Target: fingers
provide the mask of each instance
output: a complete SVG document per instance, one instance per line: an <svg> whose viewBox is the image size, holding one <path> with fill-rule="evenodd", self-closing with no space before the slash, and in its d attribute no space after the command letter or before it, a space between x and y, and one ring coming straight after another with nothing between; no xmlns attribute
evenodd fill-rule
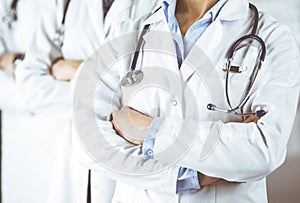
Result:
<svg viewBox="0 0 300 203"><path fill-rule="evenodd" d="M227 183L233 183L228 181L227 181L223 179L218 179L218 180L212 183L212 184L210 185L215 186Z"/></svg>
<svg viewBox="0 0 300 203"><path fill-rule="evenodd" d="M140 135L140 137L136 134L142 133L142 132L135 130L132 127L128 117L128 112L126 109L122 109L112 113L112 118L111 122L113 126L114 129L118 135L127 141L135 145L142 145L143 143L143 138L142 140Z"/></svg>
<svg viewBox="0 0 300 203"><path fill-rule="evenodd" d="M202 186L215 186L223 184L241 184L238 182L232 182L225 180L221 178L218 178L207 176L199 172L198 173L198 177L199 185Z"/></svg>
<svg viewBox="0 0 300 203"><path fill-rule="evenodd" d="M257 123L259 119L259 117L255 115L252 115L248 117L244 122L244 123L248 123L253 122Z"/></svg>
<svg viewBox="0 0 300 203"><path fill-rule="evenodd" d="M206 186L211 185L215 182L221 179L218 178L214 178L214 177L207 176L199 172L198 173L198 179L200 186Z"/></svg>

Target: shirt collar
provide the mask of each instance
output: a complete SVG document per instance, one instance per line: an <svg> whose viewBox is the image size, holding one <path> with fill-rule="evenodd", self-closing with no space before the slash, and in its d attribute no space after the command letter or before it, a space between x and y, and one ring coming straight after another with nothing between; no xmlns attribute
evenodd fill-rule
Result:
<svg viewBox="0 0 300 203"><path fill-rule="evenodd" d="M168 23L170 19L171 18L176 15L175 14L177 0L163 0L162 5L163 10L167 21ZM206 12L202 18L205 19L211 18L211 21L214 21L218 15L220 11L225 4L228 0L219 0L211 9Z"/></svg>
<svg viewBox="0 0 300 203"><path fill-rule="evenodd" d="M216 17L221 20L229 21L236 20L241 20L246 19L250 17L249 10L249 4L248 0L228 0L220 11L218 15ZM155 12L151 15L144 21L143 25L150 24L151 24L162 21L166 19L162 6L157 5L159 6L155 9L158 11L156 12ZM164 0L160 2L167 1L165 2L172 1L177 1L175 0Z"/></svg>

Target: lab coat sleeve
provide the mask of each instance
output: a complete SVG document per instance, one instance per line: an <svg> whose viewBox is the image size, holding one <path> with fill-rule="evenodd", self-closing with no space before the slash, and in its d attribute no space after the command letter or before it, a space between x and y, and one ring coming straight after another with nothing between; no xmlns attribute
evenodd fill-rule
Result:
<svg viewBox="0 0 300 203"><path fill-rule="evenodd" d="M83 64L72 82L72 88L74 104L74 109L75 127L73 133L73 143L75 156L85 165L95 171L106 174L110 177L116 180L136 187L174 194L176 193L176 185L179 168L176 166L165 169L166 165L161 165L152 159L146 159L143 157L141 147L130 144L122 138L118 136L114 130L110 120L111 113L121 108L120 97L120 67L123 67L122 60L111 66L101 62L101 59L115 58L118 57L112 49L100 52L102 58L90 59ZM125 173L114 168L103 167L103 164L99 164L99 159L101 163L109 160L110 163L119 163L122 167L135 169L156 167L155 170L161 172L155 173L149 173L145 175L140 175ZM91 146L98 145L97 149L107 150L107 153L100 152L97 161L90 154L88 146L83 144L83 138L88 139L93 132L100 138L105 138L110 144L109 146L106 142L92 143ZM94 107L85 102L90 99L89 91L92 87L88 85L92 80L99 81L94 97L90 98L94 101ZM98 67L110 67L109 71L95 72L87 67L95 66L92 64L98 64ZM94 118L99 131L95 132L91 130L93 127L89 121L88 118ZM120 156L117 155L117 152L123 152L129 155L125 160L120 160ZM82 122L77 121L79 115L82 119L82 116L87 115L87 120L83 119ZM90 74L89 78L82 72L85 70ZM131 156L139 157L132 161ZM82 85L87 83L87 88ZM113 62L118 60L112 59ZM85 133L81 133L82 129Z"/></svg>
<svg viewBox="0 0 300 203"><path fill-rule="evenodd" d="M268 36L264 36L268 52L266 59L259 77L249 100L252 111L263 109L268 113L256 123L246 123L215 121L197 121L193 119L178 119L171 117L166 117L155 142L155 152L160 150L164 146L168 145L170 141L175 139L174 135L181 133L187 135L191 134L195 135L193 142L190 148L186 150L185 156L178 163L179 165L199 171L209 176L221 178L231 181L243 182L257 180L265 177L276 169L284 162L288 140L293 126L296 112L299 94L299 53L294 38L285 26L281 26L271 32Z"/></svg>
<svg viewBox="0 0 300 203"><path fill-rule="evenodd" d="M193 189L200 189L200 186L198 180L197 171L185 168L180 167L178 174L176 191L179 192L188 190ZM154 150L155 139L147 139L143 141L142 150L143 155L150 158L153 158L154 154ZM159 127L156 127L161 125L161 122L158 116L152 121L151 125L148 130L148 133L152 135L156 133L154 132L150 132L154 130L152 129L158 129L159 131Z"/></svg>
<svg viewBox="0 0 300 203"><path fill-rule="evenodd" d="M5 111L7 110L12 111L22 111L24 107L24 103L22 99L19 94L19 91L16 84L15 83L15 79L10 75L2 71L0 71L0 110Z"/></svg>
<svg viewBox="0 0 300 203"><path fill-rule="evenodd" d="M57 16L58 8L55 1L46 1L43 7L44 10L42 20L40 26L38 26L29 49L26 52L25 60L16 68L15 73L16 82L22 94L22 98L26 104L26 108L30 111L46 114L57 114L71 116L71 109L72 105L70 93L70 84L67 82L55 80L50 74L49 70L53 61L58 58L62 57L61 48L54 43L53 40L58 21Z"/></svg>
<svg viewBox="0 0 300 203"><path fill-rule="evenodd" d="M0 21L0 27L1 25L0 30L0 57L4 52L5 54L6 48L6 47L4 39L4 23L2 19ZM0 5L0 11L3 12L4 10L2 3Z"/></svg>
<svg viewBox="0 0 300 203"><path fill-rule="evenodd" d="M0 71L0 110L4 111L7 110L20 110L23 108L22 105L22 101L18 94L18 89L16 86L14 78L12 76L1 70ZM6 47L5 42L3 36L3 32L4 32L1 28L0 31L0 56L6 52ZM0 23L4 23L2 22L0 22Z"/></svg>
<svg viewBox="0 0 300 203"><path fill-rule="evenodd" d="M4 52L5 54L5 45L4 40L2 35L4 34L2 32L4 31L0 30L0 57Z"/></svg>

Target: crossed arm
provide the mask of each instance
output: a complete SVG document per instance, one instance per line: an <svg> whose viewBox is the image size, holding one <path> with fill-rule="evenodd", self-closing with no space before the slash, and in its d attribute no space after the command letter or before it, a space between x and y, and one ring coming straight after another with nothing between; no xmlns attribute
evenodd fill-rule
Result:
<svg viewBox="0 0 300 203"><path fill-rule="evenodd" d="M76 71L82 62L81 60L69 60L59 59L53 63L50 69L50 72L53 77L58 80L66 81L70 81L73 77ZM7 52L0 56L0 70L2 70L6 72L11 75L14 75L14 69L15 65L14 62L18 54L13 52Z"/></svg>
<svg viewBox="0 0 300 203"><path fill-rule="evenodd" d="M113 112L111 121L115 130L119 136L120 136L129 142L135 145L141 145L143 144L143 140L139 139L135 139L135 137L142 137L138 135L136 134L140 133L146 133L146 132L150 125L152 120L154 120L152 118L141 113L129 107L123 107L123 108L117 111ZM223 179L207 176L199 172L197 172L199 185L204 186L213 185L217 185L230 182ZM254 115L249 117L244 121L244 123L257 122L259 118ZM130 136L129 137L126 131L130 128L134 128L138 130L135 131L136 135Z"/></svg>

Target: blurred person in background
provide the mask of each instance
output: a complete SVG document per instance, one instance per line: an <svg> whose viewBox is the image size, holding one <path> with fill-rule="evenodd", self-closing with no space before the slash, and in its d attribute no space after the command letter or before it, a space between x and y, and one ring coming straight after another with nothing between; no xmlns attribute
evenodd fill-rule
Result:
<svg viewBox="0 0 300 203"><path fill-rule="evenodd" d="M31 112L25 111L25 102L19 94L14 77L14 69L19 62L24 58L26 48L28 47L40 18L41 5L42 1L36 0L1 0L0 3L0 109L2 112L2 172L2 180L1 185L2 191L2 202L6 203L29 202L37 203L43 202L50 188L49 187L48 169L51 165L47 165L47 159L41 160L39 156L41 150L40 137L45 133L49 133L43 127L45 123L50 121L48 120L44 121Z"/></svg>
<svg viewBox="0 0 300 203"><path fill-rule="evenodd" d="M29 110L37 115L44 116L56 123L56 127L51 125L44 127L52 133L40 135L41 142L49 149L49 153L43 157L48 161L47 165L51 168L51 190L47 202L83 202L86 194L88 179L88 169L80 165L76 160L72 154L71 124L72 104L70 89L70 82L83 60L90 56L98 46L102 44L106 37L116 24L130 19L149 14L157 1L149 0L94 0L90 1L78 0L47 0L44 4L44 8L42 12L43 16L24 59L23 63L18 66L15 71L15 77L22 94L22 99ZM110 202L114 191L114 181L100 174L96 174L91 171L91 194L92 202Z"/></svg>

